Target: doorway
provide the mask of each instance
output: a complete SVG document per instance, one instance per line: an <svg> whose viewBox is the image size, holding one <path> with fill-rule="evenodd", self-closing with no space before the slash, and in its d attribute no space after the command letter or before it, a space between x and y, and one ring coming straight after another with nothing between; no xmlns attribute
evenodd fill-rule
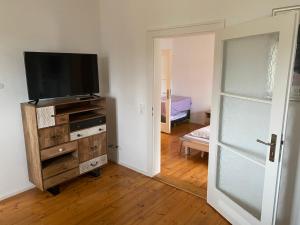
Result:
<svg viewBox="0 0 300 225"><path fill-rule="evenodd" d="M148 71L149 95L148 97L150 102L153 104L152 111L148 116L149 125L148 126L148 132L150 139L148 146L148 154L149 152L147 174L152 177L160 173L161 169L161 124L161 78L159 60L159 51L157 51L158 47L158 39L164 38L168 38L181 37L186 36L195 35L207 32L214 32L225 27L225 20L215 20L217 21L212 21L196 24L155 29L149 30L147 35L148 51Z"/></svg>
<svg viewBox="0 0 300 225"><path fill-rule="evenodd" d="M278 16L259 19L245 23L228 27L217 32L216 39L216 51L214 71L212 110L212 131L209 144L208 203L219 212L233 224L274 224L276 213L279 180L281 164L280 157L286 120L287 104L291 82L298 28L298 14L293 12ZM159 133L160 115L160 92L153 91L152 95L154 104L152 125L149 133L153 132L153 141L150 145L149 172L152 176L160 173L160 137ZM158 36L149 36L149 44L156 38L177 34L179 29L169 30L158 32ZM154 75L153 84L158 84L160 91L160 83L157 64L152 61L150 65L154 65L154 70L148 70ZM263 114L254 108L253 104L259 105L262 110L266 109ZM241 104L234 105L230 103L239 101L245 103L246 107ZM236 129L230 129L223 133L224 128L229 128L234 125ZM260 92L255 90L256 86L262 87ZM187 34L186 29L180 29L182 33ZM264 127L264 134L261 133L260 127ZM264 82L256 82L260 79L264 79ZM271 76L272 82L267 81ZM267 114L267 119L262 118ZM154 52L149 52L153 56ZM252 135L247 135L250 131ZM255 171L258 167L260 171Z"/></svg>
<svg viewBox="0 0 300 225"><path fill-rule="evenodd" d="M209 129L213 72L214 50L214 32L204 32L199 34L176 37L161 38L157 39L158 62L160 67L161 83L161 172L155 176L156 179L203 198L206 198L207 189Z"/></svg>

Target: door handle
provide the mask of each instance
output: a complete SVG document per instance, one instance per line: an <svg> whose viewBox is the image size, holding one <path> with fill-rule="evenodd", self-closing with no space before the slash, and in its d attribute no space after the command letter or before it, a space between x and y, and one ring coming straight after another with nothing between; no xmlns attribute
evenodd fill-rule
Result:
<svg viewBox="0 0 300 225"><path fill-rule="evenodd" d="M273 134L272 134L271 138L271 142L270 143L263 141L259 139L256 140L257 142L265 145L270 146L269 161L274 162L275 160L276 143L277 139L277 135Z"/></svg>
<svg viewBox="0 0 300 225"><path fill-rule="evenodd" d="M275 145L273 144L275 143L270 143L263 141L259 139L255 140L259 143L269 146Z"/></svg>

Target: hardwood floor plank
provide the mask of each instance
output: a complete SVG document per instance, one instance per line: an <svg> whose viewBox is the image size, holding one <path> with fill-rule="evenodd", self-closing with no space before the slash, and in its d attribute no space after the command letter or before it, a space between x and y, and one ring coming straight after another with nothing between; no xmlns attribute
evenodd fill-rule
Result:
<svg viewBox="0 0 300 225"><path fill-rule="evenodd" d="M114 164L109 164L103 170L102 176L98 178L87 176L80 177L62 185L62 193L54 197L47 193L43 193L36 189L31 190L6 200L0 202L0 224L7 225L139 225L168 224L218 224L223 225L228 223L203 200L187 193L174 188L118 165Z"/></svg>

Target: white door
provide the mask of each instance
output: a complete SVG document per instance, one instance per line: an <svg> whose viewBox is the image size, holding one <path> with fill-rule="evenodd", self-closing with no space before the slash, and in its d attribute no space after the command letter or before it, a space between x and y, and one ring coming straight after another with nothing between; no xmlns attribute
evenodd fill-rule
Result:
<svg viewBox="0 0 300 225"><path fill-rule="evenodd" d="M170 133L171 131L171 83L172 63L172 53L171 49L162 49L160 55L161 59L160 63L161 79L161 131L166 133Z"/></svg>
<svg viewBox="0 0 300 225"><path fill-rule="evenodd" d="M266 18L226 28L216 34L215 70L214 79L210 146L208 188L208 203L211 205L233 224L240 225L248 224L254 225L258 224L270 225L275 223L277 191L277 185L279 181L281 141L286 118L287 102L293 65L296 40L298 16L295 12L283 15Z"/></svg>

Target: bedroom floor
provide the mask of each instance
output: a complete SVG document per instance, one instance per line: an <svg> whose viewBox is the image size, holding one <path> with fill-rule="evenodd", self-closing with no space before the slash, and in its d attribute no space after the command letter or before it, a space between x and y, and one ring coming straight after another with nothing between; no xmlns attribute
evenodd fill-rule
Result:
<svg viewBox="0 0 300 225"><path fill-rule="evenodd" d="M202 159L200 152L195 150L191 150L191 155L185 155L183 150L181 154L179 153L180 147L180 137L192 131L202 127L204 127L198 124L187 123L183 123L172 128L172 133L170 134L161 133L161 173L156 176L155 178L163 182L176 187L183 190L194 194L205 199L207 195L207 184L208 162L208 157L206 153Z"/></svg>

